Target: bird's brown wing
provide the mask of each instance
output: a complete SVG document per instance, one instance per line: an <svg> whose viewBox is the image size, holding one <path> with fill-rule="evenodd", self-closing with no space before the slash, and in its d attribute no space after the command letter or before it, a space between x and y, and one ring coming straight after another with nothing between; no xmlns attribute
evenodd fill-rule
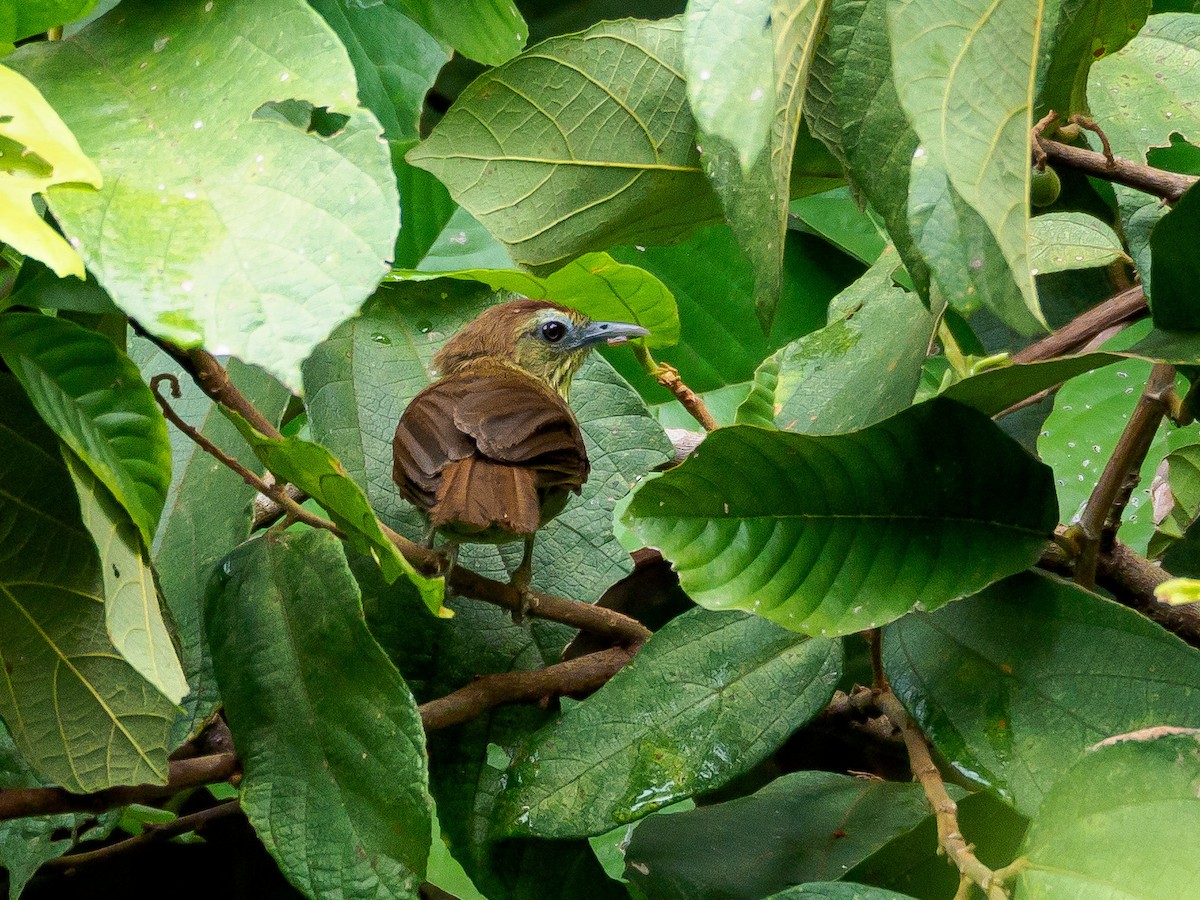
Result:
<svg viewBox="0 0 1200 900"><path fill-rule="evenodd" d="M583 440L569 406L552 390L527 374L502 366L481 363L435 382L415 397L399 423L394 441L394 476L403 496L430 512L432 523L461 522L481 529L495 526L518 533L532 533L539 525L541 490L553 488L578 491L588 476L589 466Z"/></svg>

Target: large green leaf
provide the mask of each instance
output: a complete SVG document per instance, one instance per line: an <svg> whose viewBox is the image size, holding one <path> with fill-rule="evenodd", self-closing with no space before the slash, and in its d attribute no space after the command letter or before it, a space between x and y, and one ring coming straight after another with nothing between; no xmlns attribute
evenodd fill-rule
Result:
<svg viewBox="0 0 1200 900"><path fill-rule="evenodd" d="M684 17L684 65L689 103L699 128L708 135L727 141L736 152L741 169L748 170L767 146L775 111L775 52L772 10L773 0L696 0L688 4Z"/></svg>
<svg viewBox="0 0 1200 900"><path fill-rule="evenodd" d="M1022 853L1028 864L1019 873L1016 886L1019 900L1062 900L1107 897L1140 900L1191 896L1200 877L1200 856L1180 851L1179 840L1200 831L1200 799L1196 796L1200 774L1200 732L1173 733L1157 730L1126 736L1088 754L1054 785L1031 825Z"/></svg>
<svg viewBox="0 0 1200 900"><path fill-rule="evenodd" d="M265 467L284 482L295 485L324 508L352 546L359 552L375 560L389 583L404 575L417 587L427 607L436 615L452 615L442 606L445 584L441 577L428 578L419 573L386 536L363 491L328 449L316 443L293 437L269 437L260 433L237 414L222 407L222 411L230 419Z"/></svg>
<svg viewBox="0 0 1200 900"><path fill-rule="evenodd" d="M424 97L451 54L407 13L405 0L370 3L346 3L335 0L309 0L310 5L320 14L335 32L346 50L354 67L360 101L378 118L387 139L394 141L412 141L419 137L419 123ZM506 37L512 27L505 27Z"/></svg>
<svg viewBox="0 0 1200 900"><path fill-rule="evenodd" d="M939 319L928 311L916 295L893 285L891 275L898 263L895 253L888 254L833 302L841 314L824 328L802 337L774 353L758 369L750 397L739 409L739 422L777 425L782 429L812 434L830 434L859 429L892 415L911 404L920 381L923 366ZM766 414L751 418L755 404L769 403Z"/></svg>
<svg viewBox="0 0 1200 900"><path fill-rule="evenodd" d="M898 695L945 757L963 773L999 791L1027 816L1036 812L1050 786L1091 745L1108 736L1157 724L1200 726L1200 653L1133 611L1050 576L1027 573L1005 581L975 597L931 614L907 616L884 631L884 665Z"/></svg>
<svg viewBox="0 0 1200 900"><path fill-rule="evenodd" d="M45 221L33 202L34 196L57 184L71 184L100 186L102 178L94 163L84 155L71 132L34 86L19 74L0 65L0 91L4 96L4 114L0 121L0 215L0 239L24 255L43 261L59 276L74 275L82 279L85 275L83 261L75 250ZM0 47L6 41L4 23L0 12Z"/></svg>
<svg viewBox="0 0 1200 900"><path fill-rule="evenodd" d="M692 610L668 623L631 662L593 696L565 711L555 722L538 732L520 751L509 770L498 813L503 834L571 837L597 834L642 817L676 801L718 787L752 768L825 706L840 675L841 643L797 636L756 616Z"/></svg>
<svg viewBox="0 0 1200 900"><path fill-rule="evenodd" d="M510 59L523 48L528 37L528 28L520 12L512 0L468 0L447 4L438 0L385 0L388 5L404 12L431 34L451 46L465 56L488 65L498 65Z"/></svg>
<svg viewBox="0 0 1200 900"><path fill-rule="evenodd" d="M1015 305L1004 308L1011 322L1032 329L1044 324L1028 259L1029 133L1032 123L1032 98L1045 0L893 0L889 5L895 82L901 103L923 145L916 153L928 158L925 175L944 173L948 188L985 222L1002 261L1023 300L1024 316ZM919 195L915 187L909 209L916 209ZM982 268L982 258L973 267Z"/></svg>
<svg viewBox="0 0 1200 900"><path fill-rule="evenodd" d="M1093 66L1087 93L1093 113L1102 124L1115 153L1136 162L1144 162L1147 148L1171 146L1170 134L1176 133L1193 142L1200 140L1200 111L1193 102L1197 91L1196 65L1200 63L1200 20L1191 13L1168 13L1150 17L1145 26L1123 49L1100 60Z"/></svg>
<svg viewBox="0 0 1200 900"><path fill-rule="evenodd" d="M594 320L621 321L642 325L652 333L644 339L648 347L670 346L678 341L680 325L674 298L664 284L652 274L636 266L617 262L606 253L591 253L579 257L546 277L541 277L517 270L478 269L426 272L395 270L388 280L397 281L427 280L444 277L480 282L497 291L509 291L529 298L553 300L580 310Z"/></svg>
<svg viewBox="0 0 1200 900"><path fill-rule="evenodd" d="M392 438L406 404L431 381L432 357L448 337L496 299L486 288L467 282L442 280L394 285L380 291L359 317L343 325L304 366L310 423L315 437L335 452L385 521L416 538L424 528L415 509L401 500L392 480ZM573 381L573 408L584 435L592 470L582 494L558 517L537 533L533 586L590 602L632 567L627 554L612 536L612 507L639 477L671 457L671 446L638 397L603 360L592 357ZM517 544L503 547L465 545L458 560L468 567L503 580L520 560L521 546Z"/></svg>
<svg viewBox="0 0 1200 900"><path fill-rule="evenodd" d="M171 730L171 746L178 746L206 721L220 703L203 626L204 589L217 562L249 536L252 517L251 501L256 492L241 477L204 452L187 436L173 427L169 433L172 449L172 481L152 550L160 591L170 611L190 692L181 703L184 711ZM181 397L170 400L177 414L225 451L255 472L263 468L234 426L190 378L181 365L146 339L134 338L129 351L148 381L157 373L173 373L181 384ZM271 421L276 421L291 395L279 382L260 370L230 359L227 370L235 386Z"/></svg>
<svg viewBox="0 0 1200 900"><path fill-rule="evenodd" d="M63 319L32 313L7 313L0 316L0 355L19 379L44 420L81 459L130 514L147 546L152 542L170 479L170 450L164 418L135 365L113 343L101 335Z"/></svg>
<svg viewBox="0 0 1200 900"><path fill-rule="evenodd" d="M842 881L811 882L786 889L770 896L769 900L912 900L906 895L882 888Z"/></svg>
<svg viewBox="0 0 1200 900"><path fill-rule="evenodd" d="M910 229L908 215L909 170L919 142L901 109L892 70L892 51L887 25L887 0L841 0L830 5L827 28L815 51L806 105L805 116L812 130L846 166L848 179L855 192L873 206L884 220L889 235L923 297L928 293L929 273Z"/></svg>
<svg viewBox="0 0 1200 900"><path fill-rule="evenodd" d="M1045 29L1042 35L1038 73L1037 107L1039 115L1053 109L1064 119L1072 114L1088 112L1087 93L1089 73L1093 64L1123 47L1144 24L1152 6L1151 0L1066 0L1055 5L1048 5L1047 12L1058 17L1053 30Z"/></svg>
<svg viewBox="0 0 1200 900"><path fill-rule="evenodd" d="M889 622L917 606L932 610L1034 563L1057 518L1050 470L1029 456L985 416L950 401L934 399L860 431L842 435L810 436L737 426L716 431L682 465L646 483L636 492L622 519L647 545L659 547L679 572L683 588L699 603L713 609L738 608L754 612L793 630L816 635L850 633Z"/></svg>
<svg viewBox="0 0 1200 900"><path fill-rule="evenodd" d="M627 876L652 900L755 900L800 882L833 879L901 833L908 831L928 815L928 805L918 785L853 778L847 775L805 771L782 776L751 796L672 815L651 817L636 827L627 852Z"/></svg>
<svg viewBox="0 0 1200 900"><path fill-rule="evenodd" d="M79 504L57 442L11 378L0 377L0 532L6 536L0 550L0 711L23 758L44 778L73 792L90 792L120 784L165 783L167 776L167 733L175 714L172 705L122 658L107 637L100 565L92 539L80 520Z"/></svg>
<svg viewBox="0 0 1200 900"><path fill-rule="evenodd" d="M405 683L364 626L359 595L338 541L326 532L272 534L244 544L227 558L210 590L206 613L207 629L228 722L244 768L240 802L256 831L289 880L310 897L415 898L424 873L432 833L424 738L417 706Z"/></svg>
<svg viewBox="0 0 1200 900"><path fill-rule="evenodd" d="M1200 234L1200 191L1193 188L1187 191L1171 211L1157 221L1153 228L1150 238L1154 293L1151 297L1151 312L1156 327L1171 330L1200 330L1200 314L1196 310L1195 287L1200 278L1200 264L1196 252L1196 244Z"/></svg>
<svg viewBox="0 0 1200 900"><path fill-rule="evenodd" d="M754 268L756 310L764 331L770 331L780 294L789 199L791 167L809 70L822 23L825 0L758 0L752 5L760 28L768 32L768 40L749 47L732 48L721 67L731 71L741 70L744 56L766 49L772 75L762 102L769 106L769 129L766 149L748 162L744 147L702 129L700 137L704 169L722 202L727 220ZM686 59L688 81L703 83L704 71L696 71L697 59ZM732 11L734 2L724 4Z"/></svg>
<svg viewBox="0 0 1200 900"><path fill-rule="evenodd" d="M560 263L588 250L602 250L620 242L663 243L680 237L696 225L720 218L719 206L702 173L682 73L682 24L674 19L655 21L626 20L596 25L582 34L552 38L480 77L464 91L424 143L408 153L407 160L434 173L450 188L451 196L508 246L516 262L534 267Z"/></svg>
<svg viewBox="0 0 1200 900"><path fill-rule="evenodd" d="M264 0L251 4L126 0L119 8L65 41L25 45L7 60L35 83L72 129L86 153L99 161L106 187L98 192L66 187L53 188L47 199L57 220L116 303L152 333L189 347L198 344L260 364L296 387L300 360L341 321L355 312L383 274L392 251L398 220L395 182L377 119L358 105L353 67L328 25L301 0ZM349 118L330 138L258 111L290 97ZM249 33L262 39L247 46Z"/></svg>
<svg viewBox="0 0 1200 900"><path fill-rule="evenodd" d="M188 685L162 614L149 552L128 515L107 489L70 450L64 450L66 463L79 500L83 521L99 552L107 633L114 646L125 660L174 704L178 704L188 691Z"/></svg>

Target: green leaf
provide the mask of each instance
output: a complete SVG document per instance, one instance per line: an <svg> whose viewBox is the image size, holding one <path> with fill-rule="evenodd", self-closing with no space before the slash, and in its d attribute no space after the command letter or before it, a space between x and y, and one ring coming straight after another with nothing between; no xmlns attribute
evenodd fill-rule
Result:
<svg viewBox="0 0 1200 900"><path fill-rule="evenodd" d="M1150 300L1152 317L1157 327L1170 330L1200 330L1200 317L1195 308L1195 286L1200 278L1200 263L1195 252L1197 237L1200 233L1200 191L1193 189L1188 190L1173 208L1154 225L1150 240L1154 290Z"/></svg>
<svg viewBox="0 0 1200 900"><path fill-rule="evenodd" d="M1002 793L1025 816L1036 812L1051 784L1096 741L1118 733L1162 723L1200 727L1200 653L1133 611L1051 576L1026 573L997 584L979 595L932 614L907 616L884 631L884 662L895 691L939 750L959 771Z"/></svg>
<svg viewBox="0 0 1200 900"><path fill-rule="evenodd" d="M433 36L448 44L465 56L487 65L500 65L521 51L528 37L528 28L519 10L511 0L469 0L448 5L437 0L385 0L388 5L403 11Z"/></svg>
<svg viewBox="0 0 1200 900"><path fill-rule="evenodd" d="M759 40L753 48L739 48L723 65L730 70L742 69L740 54L767 50L772 75L761 103L769 107L769 128L766 152L758 154L752 164L745 162L745 145L732 143L713 133L702 130L700 138L704 168L724 207L725 217L754 268L756 312L765 332L770 330L780 295L790 187L790 171L808 75L826 4L823 0L755 0L750 15L769 33L766 41ZM686 73L691 83L702 82L704 73L689 67L697 62L693 55ZM765 63L752 64L756 70L765 68Z"/></svg>
<svg viewBox="0 0 1200 900"><path fill-rule="evenodd" d="M489 269L510 269L516 266L505 247L500 243L466 210L454 205L447 193L447 201L454 209L441 231L437 233L424 256L420 259L419 270L431 272L462 270L466 268ZM413 167L409 167L431 181L435 182L444 191L444 187L431 175Z"/></svg>
<svg viewBox="0 0 1200 900"><path fill-rule="evenodd" d="M1044 423L1037 442L1039 457L1053 468L1058 498L1060 520L1066 523L1077 522L1140 396L1152 367L1149 362L1139 359L1127 359L1120 365L1097 368L1076 377L1063 386L1054 397L1054 408ZM1144 551L1154 530L1150 489L1155 470L1166 452L1166 433L1168 424L1161 424L1140 471L1140 486L1131 496L1119 532L1120 539L1139 552ZM1121 349L1147 330L1146 322L1125 331L1114 343L1113 349Z"/></svg>
<svg viewBox="0 0 1200 900"><path fill-rule="evenodd" d="M149 553L128 515L106 488L74 454L66 450L64 456L79 500L83 521L98 549L104 590L105 617L108 636L122 657L173 704L178 704L188 692L188 685L162 614Z"/></svg>
<svg viewBox="0 0 1200 900"><path fill-rule="evenodd" d="M741 169L748 170L767 146L775 113L775 53L772 11L773 0L753 0L748 4L734 0L698 0L688 4L684 17L684 66L689 104L699 127L706 134L728 142L736 152Z"/></svg>
<svg viewBox="0 0 1200 900"><path fill-rule="evenodd" d="M1200 602L1200 580L1189 578L1171 578L1156 586L1154 590L1155 598L1160 602L1175 606L1192 604Z"/></svg>
<svg viewBox="0 0 1200 900"><path fill-rule="evenodd" d="M1042 33L1046 46L1040 53L1036 109L1039 113L1054 109L1064 120L1074 113L1088 113L1087 95L1088 77L1093 63L1115 52L1129 42L1146 21L1152 5L1150 0L1067 0L1058 5L1057 22L1051 34L1048 28ZM1055 10L1052 5L1048 10L1053 15Z"/></svg>
<svg viewBox="0 0 1200 900"><path fill-rule="evenodd" d="M825 706L840 675L842 646L835 641L799 637L755 616L692 610L674 619L653 636L640 654L588 700L573 706L528 741L509 767L498 813L498 826L504 834L567 837L594 835L639 818L686 797L715 789L754 767Z"/></svg>
<svg viewBox="0 0 1200 900"><path fill-rule="evenodd" d="M843 313L824 328L804 336L776 352L759 367L750 396L739 409L738 421L753 423L756 407L761 422L768 407L772 412L765 420L783 429L807 434L830 434L859 429L897 413L912 403L938 319L929 312L916 295L893 285L891 275L899 261L890 251L868 272L834 300L834 306Z"/></svg>
<svg viewBox="0 0 1200 900"><path fill-rule="evenodd" d="M695 226L719 218L720 208L702 173L682 74L682 24L676 19L653 21L626 20L597 25L580 34L553 38L480 77L465 89L426 141L408 153L408 161L433 173L447 185L452 196L508 247L517 263L533 267L565 262L578 254L623 243L665 243L683 236Z"/></svg>
<svg viewBox="0 0 1200 900"><path fill-rule="evenodd" d="M862 268L818 239L790 233L785 258L787 276L771 333L765 336L755 316L753 270L728 227L721 225L702 230L674 247L618 248L611 253L618 261L638 265L662 281L677 300L681 327L679 344L655 352L656 360L674 365L690 388L701 393L749 381L762 360L782 345L825 324L828 301L862 274ZM651 403L676 402L673 396L643 371L632 355L617 348L601 352Z"/></svg>
<svg viewBox="0 0 1200 900"><path fill-rule="evenodd" d="M1171 508L1164 518L1156 514L1156 524L1161 532L1170 530L1170 538L1181 539L1184 533L1200 515L1200 444L1190 443L1172 450L1165 458L1166 472L1165 482L1169 492Z"/></svg>
<svg viewBox="0 0 1200 900"><path fill-rule="evenodd" d="M1088 754L1053 786L1032 824L1022 851L1028 862L1016 879L1019 898L1092 898L1102 896L1150 899L1187 896L1200 878L1200 860L1194 854L1178 853L1178 837L1197 833L1200 828L1200 801L1195 790L1200 777L1200 733L1157 728L1112 739Z"/></svg>
<svg viewBox="0 0 1200 900"><path fill-rule="evenodd" d="M652 333L644 339L648 347L670 346L678 341L680 328L678 313L673 296L659 279L637 266L619 263L606 253L591 253L579 257L547 276L541 277L516 270L476 269L440 272L418 272L410 270L394 270L388 281L418 281L445 278L474 281L487 285L496 291L509 291L534 299L553 300L580 310L594 320L621 321L642 325Z"/></svg>
<svg viewBox="0 0 1200 900"><path fill-rule="evenodd" d="M285 482L293 484L323 507L354 549L376 561L389 583L404 575L416 586L431 613L441 616L453 615L443 606L445 582L442 577L428 578L419 573L384 534L365 494L329 450L319 444L297 438L271 438L260 433L234 412L222 406L221 410L230 419L265 467Z"/></svg>
<svg viewBox="0 0 1200 900"><path fill-rule="evenodd" d="M900 107L892 70L892 50L887 24L887 0L841 0L830 5L826 32L816 48L804 113L812 130L845 165L852 190L878 211L891 238L922 296L928 296L929 272L908 224L909 170L919 141Z"/></svg>
<svg viewBox="0 0 1200 900"><path fill-rule="evenodd" d="M220 702L203 627L204 589L217 563L249 536L252 517L251 502L256 493L239 475L217 462L178 429L169 430L172 453L172 481L152 550L161 593L170 611L179 643L180 658L191 689L182 704L184 711L172 728L170 746L182 745L210 717ZM180 383L182 396L171 401L176 413L215 444L253 471L261 473L262 467L236 429L194 382L181 365L144 338L133 338L129 351L147 380L162 372L174 374ZM235 385L270 421L277 421L291 395L278 381L258 369L230 359L227 372Z"/></svg>
<svg viewBox="0 0 1200 900"><path fill-rule="evenodd" d="M34 195L44 194L54 185L66 184L89 185L99 189L102 179L99 170L80 148L70 130L34 86L18 73L0 65L0 92L5 98L4 116L0 118L0 239L21 253L44 262L60 277L70 274L81 278L85 276L83 261L75 250L45 221L33 202ZM0 27L0 43L6 40Z"/></svg>
<svg viewBox="0 0 1200 900"><path fill-rule="evenodd" d="M1110 352L1092 352L1021 364L1012 364L985 370L954 383L942 391L942 396L972 407L992 417L1021 401L1085 373L1116 363L1128 363L1130 358L1126 354Z"/></svg>
<svg viewBox="0 0 1200 900"><path fill-rule="evenodd" d="M432 803L428 794L424 736L417 707L405 683L364 626L359 596L338 541L331 534L317 531L274 534L247 542L227 558L209 592L206 618L215 671L225 703L225 713L244 768L240 805L286 877L311 898L336 894L349 898L416 898L430 847Z"/></svg>
<svg viewBox="0 0 1200 900"><path fill-rule="evenodd" d="M1122 251L1120 239L1110 227L1098 219L1085 213L1073 212L1051 212L1032 218L1030 225L1029 262L1032 274L1038 275L1084 268L1104 266L1118 260L1133 261Z"/></svg>
<svg viewBox="0 0 1200 900"><path fill-rule="evenodd" d="M87 793L120 784L165 783L167 779L167 732L174 717L174 707L123 659L109 641L104 623L103 586L95 545L80 521L79 503L53 433L40 420L14 380L0 376L0 408L6 412L0 426L0 519L9 538L0 548L0 671L7 673L0 685L0 711L22 756L44 779L74 792Z"/></svg>
<svg viewBox="0 0 1200 900"><path fill-rule="evenodd" d="M959 886L958 870L947 864L945 852L939 845L935 816L929 815L913 829L897 837L842 875L846 881L859 881L919 897L946 900L954 895ZM981 862L994 870L1008 865L1016 856L1029 822L991 793L983 791L956 800L959 829Z"/></svg>
<svg viewBox="0 0 1200 900"><path fill-rule="evenodd" d="M0 355L20 381L44 420L96 475L132 517L147 545L151 544L170 480L170 450L164 418L136 366L109 339L66 320L28 312L0 314Z"/></svg>
<svg viewBox="0 0 1200 900"><path fill-rule="evenodd" d="M0 43L13 43L18 40L71 22L83 17L96 5L96 0L3 0L0 4Z"/></svg>
<svg viewBox="0 0 1200 900"><path fill-rule="evenodd" d="M1092 67L1087 94L1095 118L1102 123L1115 153L1136 162L1144 161L1147 148L1171 146L1170 134L1177 133L1194 142L1200 135L1200 112L1195 106L1196 67L1200 62L1200 23L1194 14L1168 13L1149 17L1145 26L1123 49L1100 60Z"/></svg>
<svg viewBox="0 0 1200 900"><path fill-rule="evenodd" d="M344 324L304 365L312 434L342 458L352 478L365 488L370 502L388 524L416 538L424 527L417 510L401 500L392 479L392 438L405 405L431 381L432 357L449 336L498 298L477 284L448 280L397 284L381 290L359 317ZM581 496L573 499L562 514L538 532L534 560L534 587L585 601L596 600L610 584L632 569L627 553L612 536L612 507L639 477L673 456L669 442L632 389L602 360L592 357L574 379L573 408L584 436L592 470ZM503 580L519 561L521 549L517 544L505 547L464 545L458 561L470 568Z"/></svg>
<svg viewBox="0 0 1200 900"><path fill-rule="evenodd" d="M1024 302L1025 314L1021 317L1014 306L1006 309L1014 323L1020 318L1025 328L1045 327L1028 259L1029 225L1029 135L1032 124L1032 97L1045 0L1008 0L1002 4L986 0L896 0L889 4L895 81L901 103L922 143L917 153L929 157L928 171L940 171L957 196L982 219L995 242L995 250ZM910 201L910 210L919 209L915 195Z"/></svg>
<svg viewBox="0 0 1200 900"><path fill-rule="evenodd" d="M451 54L407 13L403 0L372 3L341 3L336 0L310 0L310 4L332 28L345 48L354 67L359 99L378 118L387 139L398 141L415 141L419 136L419 123L424 97Z"/></svg>
<svg viewBox="0 0 1200 900"><path fill-rule="evenodd" d="M1029 456L985 416L952 402L934 399L861 431L842 435L810 436L738 426L714 431L682 465L647 482L637 491L622 520L649 546L659 547L679 572L683 588L700 604L713 609L737 608L755 612L790 629L817 636L851 633L891 621L917 606L931 610L1035 563L1056 520L1050 470Z"/></svg>
<svg viewBox="0 0 1200 900"><path fill-rule="evenodd" d="M873 217L860 207L848 187L841 187L792 201L789 207L791 228L799 230L809 230L868 265L874 264L887 249L888 243ZM894 261L893 266L899 268L899 263Z"/></svg>
<svg viewBox="0 0 1200 900"><path fill-rule="evenodd" d="M301 0L264 0L251 4L156 3L151 0L125 0L120 7L67 40L26 45L7 60L38 86L76 134L85 152L101 162L107 186L99 192L57 187L47 196L52 213L116 303L150 332L184 346L198 346L260 364L294 388L301 359L342 320L355 313L384 272L394 244L398 215L394 176L376 118L357 104L354 69L328 25ZM290 99L350 117L331 137L293 126L268 112ZM229 53L248 33L265 36L247 53Z"/></svg>
<svg viewBox="0 0 1200 900"><path fill-rule="evenodd" d="M928 804L917 784L858 779L828 772L797 772L777 779L753 795L675 815L650 817L636 828L627 852L627 877L652 900L755 900L794 884L840 877L846 869L927 817Z"/></svg>

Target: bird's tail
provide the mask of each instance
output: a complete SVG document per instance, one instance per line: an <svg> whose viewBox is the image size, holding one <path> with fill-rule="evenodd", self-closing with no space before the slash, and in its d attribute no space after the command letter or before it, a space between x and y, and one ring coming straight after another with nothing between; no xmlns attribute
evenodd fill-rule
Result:
<svg viewBox="0 0 1200 900"><path fill-rule="evenodd" d="M502 463L473 455L452 463L443 469L435 503L431 506L431 524L436 527L452 523L459 523L482 530L497 527L519 534L533 534L540 524L540 506L535 472L530 468Z"/></svg>

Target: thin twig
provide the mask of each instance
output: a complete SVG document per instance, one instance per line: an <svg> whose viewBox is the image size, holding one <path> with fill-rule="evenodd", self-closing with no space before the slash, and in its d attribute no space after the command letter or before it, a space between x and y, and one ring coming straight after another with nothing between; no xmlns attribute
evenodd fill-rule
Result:
<svg viewBox="0 0 1200 900"><path fill-rule="evenodd" d="M639 361L649 374L657 380L659 384L671 392L692 417L708 432L716 430L720 425L711 414L702 398L698 395L682 380L677 369L666 363L661 363L654 360L648 349L639 345L634 347L634 351Z"/></svg>
<svg viewBox="0 0 1200 900"><path fill-rule="evenodd" d="M948 793L939 771L933 760L925 736L910 718L899 700L889 687L885 687L876 694L876 703L903 736L913 773L921 785L935 814L939 844L962 875L981 888L990 900L1007 900L1009 893L997 877L995 872L980 861L962 835L957 818L957 805Z"/></svg>
<svg viewBox="0 0 1200 900"><path fill-rule="evenodd" d="M171 796L186 788L227 781L238 772L239 764L234 753L219 753L210 755L170 761L168 782L162 785L151 784L115 787L89 794L75 794L58 787L14 788L0 790L0 821L28 816L45 815L72 812L101 812L114 807L147 802Z"/></svg>
<svg viewBox="0 0 1200 900"><path fill-rule="evenodd" d="M241 813L238 799L231 799L164 823L147 823L143 825L143 831L124 840L94 850L63 856L49 861L49 866L69 869L116 856L152 842L164 840L197 830L214 821Z"/></svg>
<svg viewBox="0 0 1200 900"><path fill-rule="evenodd" d="M180 417L174 410L168 400L159 392L158 387L164 381L170 385L172 397L179 398L181 394L179 381L172 373L157 374L151 379L150 387L165 417L177 428L205 451L241 477L250 486L269 497L281 506L291 518L315 528L323 528L341 537L343 533L333 523L305 509L292 499L278 483L269 483L228 455Z"/></svg>
<svg viewBox="0 0 1200 900"><path fill-rule="evenodd" d="M1081 550L1075 569L1075 582L1088 589L1094 586L1098 561L1105 532L1113 532L1120 521L1112 522L1112 512L1123 491L1130 491L1126 480L1133 477L1135 486L1137 474L1148 452L1156 432L1168 410L1168 395L1174 389L1175 367L1163 362L1154 365L1144 390L1119 439L1117 444L1088 500L1078 525Z"/></svg>
<svg viewBox="0 0 1200 900"><path fill-rule="evenodd" d="M1107 159L1104 154L1040 136L1035 134L1034 143L1053 162L1062 164L1092 176L1127 186L1164 199L1169 203L1176 203L1188 189L1200 179L1195 176L1183 175L1137 163L1118 157Z"/></svg>

